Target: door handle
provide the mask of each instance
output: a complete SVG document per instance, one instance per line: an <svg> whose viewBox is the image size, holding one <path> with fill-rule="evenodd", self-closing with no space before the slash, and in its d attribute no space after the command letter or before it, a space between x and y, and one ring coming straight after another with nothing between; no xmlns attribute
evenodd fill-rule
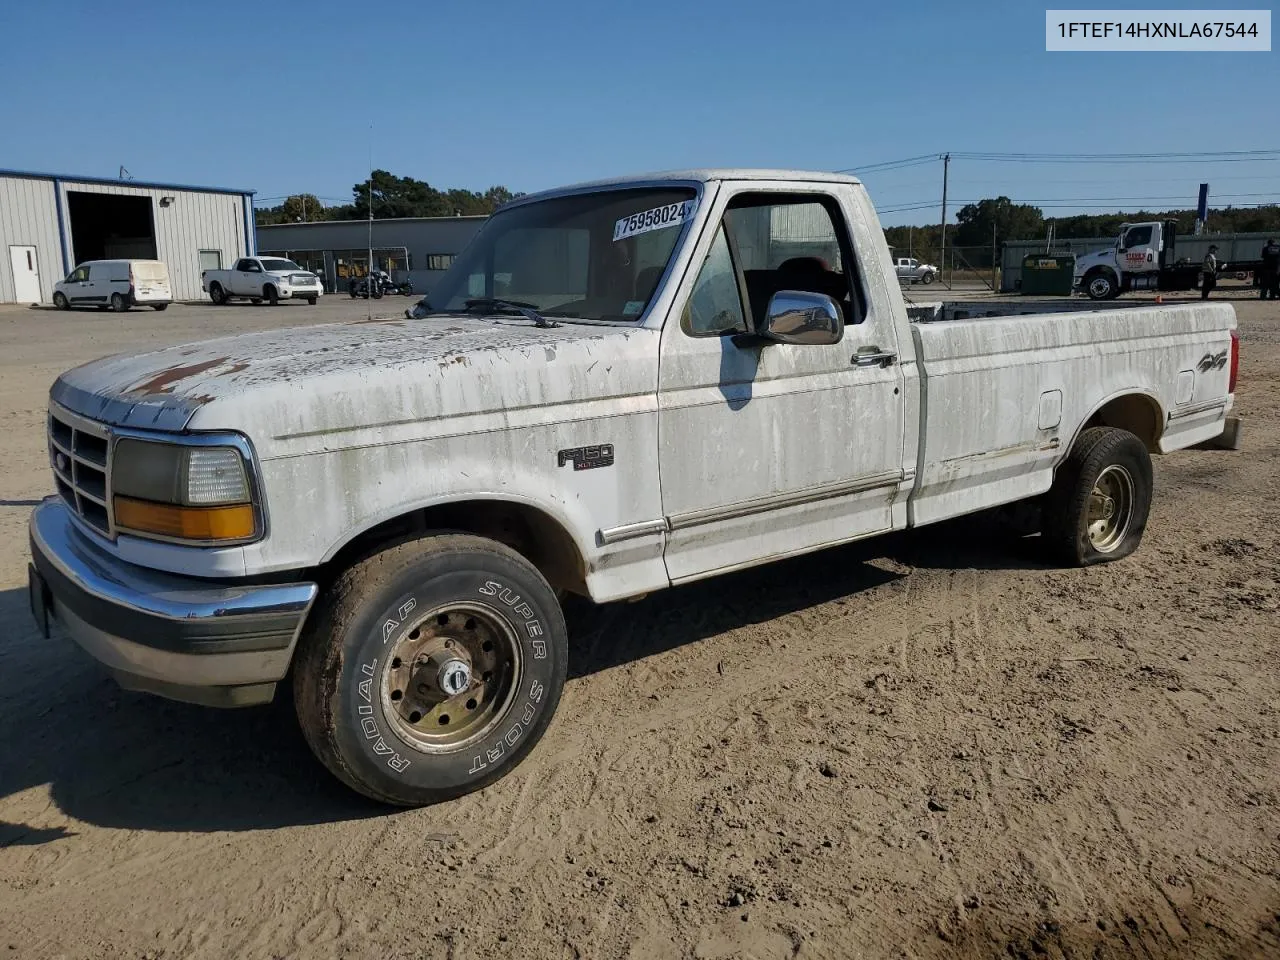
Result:
<svg viewBox="0 0 1280 960"><path fill-rule="evenodd" d="M884 367L890 366L896 361L896 352L882 351L874 347L856 352L851 359L852 364L861 367L879 366Z"/></svg>

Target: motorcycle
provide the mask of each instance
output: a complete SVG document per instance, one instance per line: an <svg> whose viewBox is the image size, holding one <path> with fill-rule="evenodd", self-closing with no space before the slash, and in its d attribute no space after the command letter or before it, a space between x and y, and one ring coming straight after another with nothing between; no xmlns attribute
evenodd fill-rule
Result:
<svg viewBox="0 0 1280 960"><path fill-rule="evenodd" d="M373 272L370 276L352 279L349 284L349 295L353 298L363 298L367 299L371 296L375 299L379 299L386 295L397 294L405 296L413 296L412 280L407 279L398 283L391 278L387 271L378 270Z"/></svg>

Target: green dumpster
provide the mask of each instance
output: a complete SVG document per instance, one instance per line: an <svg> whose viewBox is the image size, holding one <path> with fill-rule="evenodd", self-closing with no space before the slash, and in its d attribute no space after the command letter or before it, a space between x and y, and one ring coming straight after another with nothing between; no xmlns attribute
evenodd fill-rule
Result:
<svg viewBox="0 0 1280 960"><path fill-rule="evenodd" d="M1020 291L1021 295L1062 296L1071 296L1073 289L1073 282L1076 258L1074 254L1031 254L1024 257L1022 263Z"/></svg>

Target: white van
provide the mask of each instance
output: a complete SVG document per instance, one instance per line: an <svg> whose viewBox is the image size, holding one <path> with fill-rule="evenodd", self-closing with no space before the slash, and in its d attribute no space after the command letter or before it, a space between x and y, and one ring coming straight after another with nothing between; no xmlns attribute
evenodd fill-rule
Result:
<svg viewBox="0 0 1280 960"><path fill-rule="evenodd" d="M54 285L53 305L62 310L75 306L92 306L102 309L109 308L118 312L128 310L132 305L148 306L162 312L172 301L171 285L166 263L156 260L102 260L82 263L65 279Z"/></svg>

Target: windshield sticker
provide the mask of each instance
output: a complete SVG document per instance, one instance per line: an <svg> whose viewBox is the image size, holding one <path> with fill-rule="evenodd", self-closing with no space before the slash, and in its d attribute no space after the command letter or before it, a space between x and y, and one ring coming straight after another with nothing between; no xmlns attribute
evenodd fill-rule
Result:
<svg viewBox="0 0 1280 960"><path fill-rule="evenodd" d="M626 316L632 316L640 313L644 307L645 301L637 300L632 300L625 303L622 313Z"/></svg>
<svg viewBox="0 0 1280 960"><path fill-rule="evenodd" d="M616 242L629 237L681 224L691 218L696 206L696 200L688 200L654 208L619 219L616 223L613 239Z"/></svg>

